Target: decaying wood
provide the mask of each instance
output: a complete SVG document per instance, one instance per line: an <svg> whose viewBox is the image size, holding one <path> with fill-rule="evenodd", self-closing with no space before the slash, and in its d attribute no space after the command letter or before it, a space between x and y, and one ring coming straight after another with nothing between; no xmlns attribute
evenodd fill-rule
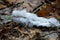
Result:
<svg viewBox="0 0 60 40"><path fill-rule="evenodd" d="M46 4L42 2L44 4L40 5L41 2L40 2L41 0L7 0L7 1L5 0L4 2L2 1L3 4L0 4L0 8L2 8L2 10L0 10L0 14L1 16L0 16L1 18L0 18L0 40L56 40L57 39L57 36L56 35L58 35L58 38L60 38L60 32L59 35L58 34L57 32L55 32L57 34L51 33L51 31L57 31L57 29L54 28L47 28L45 29L45 28L29 28L24 26L23 24L18 24L16 23L11 20L11 21L5 20L6 13L9 17L14 9L15 10L15 8L18 10L20 9L26 9L28 12L32 12L35 13L36 12L36 13L38 16L42 16L42 17L50 17L51 16L51 17L54 17L60 19L60 16L58 15L58 13L60 10L59 7L60 7L60 5L59 5L60 3L58 1L56 5ZM5 23L3 22L5 20L6 21L9 21ZM54 8L56 7L56 10L54 10ZM46 7L43 6L45 4ZM52 7L54 7L52 11ZM8 4L6 4L7 2L8 1ZM36 8L38 6L38 8ZM57 10L59 11L57 12ZM59 1L59 0L56 0ZM51 1L48 1L51 2ZM37 11L34 10L37 10ZM49 14L52 13L52 14ZM3 17L4 14L4 17ZM12 4L12 3L14 3ZM57 5L57 7L56 6ZM41 10L40 9L41 8ZM54 12L53 11L54 10ZM47 30L45 31L45 30ZM44 0L43 0L44 1ZM5 1L6 1L6 2ZM34 1L34 2L33 2ZM36 2L37 1L37 2ZM4 4L5 3L5 4ZM58 5L57 4L58 4ZM7 7L8 7L8 8ZM36 9L35 8L36 8ZM34 12L35 11L35 12ZM52 15L52 16L51 15ZM2 23L1 22L2 22ZM43 30L44 29L44 30ZM52 36L53 35L53 36ZM60 40L60 39L59 40Z"/></svg>

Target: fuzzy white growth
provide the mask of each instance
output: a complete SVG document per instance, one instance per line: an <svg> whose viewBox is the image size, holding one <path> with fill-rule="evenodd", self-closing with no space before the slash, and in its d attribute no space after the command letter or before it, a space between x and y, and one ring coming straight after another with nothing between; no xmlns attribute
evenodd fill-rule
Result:
<svg viewBox="0 0 60 40"><path fill-rule="evenodd" d="M24 25L24 23L30 27L34 27L32 26L35 25L38 27L39 26L44 26L48 27L55 26L60 26L59 20L58 22L55 18L52 18L48 19L43 17L38 17L36 14L27 12L25 9L23 10L14 10L12 14L13 18L14 21L18 23L23 23ZM54 24L54 25L53 26L53 24Z"/></svg>
<svg viewBox="0 0 60 40"><path fill-rule="evenodd" d="M60 25L59 21L58 20L54 18L50 18L49 21L53 26L55 26L59 27Z"/></svg>

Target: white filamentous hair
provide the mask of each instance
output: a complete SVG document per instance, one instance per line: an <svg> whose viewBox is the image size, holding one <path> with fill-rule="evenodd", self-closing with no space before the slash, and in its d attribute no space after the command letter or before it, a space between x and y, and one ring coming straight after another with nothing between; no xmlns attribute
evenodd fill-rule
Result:
<svg viewBox="0 0 60 40"><path fill-rule="evenodd" d="M27 25L25 26L33 27L33 25L36 25L37 27L41 26L45 27L44 26L48 27L55 26L59 27L60 25L59 21L54 18L49 18L49 19L42 17L38 17L36 14L27 12L25 9L23 10L15 10L12 12L13 20L14 21L17 23L22 23Z"/></svg>

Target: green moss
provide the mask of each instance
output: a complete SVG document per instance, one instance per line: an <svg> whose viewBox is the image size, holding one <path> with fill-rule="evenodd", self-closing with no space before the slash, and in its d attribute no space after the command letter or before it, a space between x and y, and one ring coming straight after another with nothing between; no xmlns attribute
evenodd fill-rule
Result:
<svg viewBox="0 0 60 40"><path fill-rule="evenodd" d="M8 20L12 19L12 16L11 15L8 15L4 18Z"/></svg>

